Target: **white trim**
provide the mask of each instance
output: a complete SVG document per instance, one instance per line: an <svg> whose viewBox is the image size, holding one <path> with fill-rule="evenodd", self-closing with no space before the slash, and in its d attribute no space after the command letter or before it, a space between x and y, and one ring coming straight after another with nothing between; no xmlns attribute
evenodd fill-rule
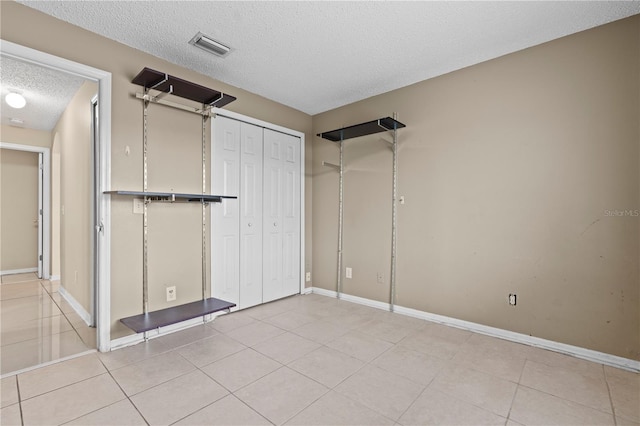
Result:
<svg viewBox="0 0 640 426"><path fill-rule="evenodd" d="M0 276L8 275L21 274L26 273L37 272L38 268L36 266L35 268L31 268L19 269L12 270L0 271Z"/></svg>
<svg viewBox="0 0 640 426"><path fill-rule="evenodd" d="M81 304L61 285L58 290L59 294L68 302L81 319L85 322L87 326L91 326L91 316Z"/></svg>
<svg viewBox="0 0 640 426"><path fill-rule="evenodd" d="M100 107L99 116L99 125L101 169L100 185L104 192L110 190L111 157L112 93L112 77L110 72L105 71L23 46L4 40L0 40L0 53L5 56L79 76L83 78L98 82ZM99 351L104 352L109 351L110 339L110 267L110 244L111 240L110 227L110 196L99 193L102 221L104 225L104 235L99 241L101 250L98 264L99 272L99 281L97 285L97 306L98 312L96 324L97 328L97 345ZM48 238L48 234L44 235Z"/></svg>
<svg viewBox="0 0 640 426"><path fill-rule="evenodd" d="M164 336L196 326L213 321L213 316L209 314L208 315L202 316L163 327L146 332L147 336L147 339L152 339ZM129 346L135 345L144 341L145 339L144 333L139 333L130 335L115 339L110 342L111 346L111 351Z"/></svg>
<svg viewBox="0 0 640 426"><path fill-rule="evenodd" d="M49 279L50 269L50 243L51 215L50 194L51 190L50 161L50 148L44 147L2 142L0 142L0 148L21 151L38 153L43 155L43 168L42 197L42 207L43 211L42 220L42 246L39 255L43 255L42 264L42 279Z"/></svg>
<svg viewBox="0 0 640 426"><path fill-rule="evenodd" d="M215 117L217 115L236 120L300 138L300 161L301 159L300 168L300 272L300 294L304 294L306 282L305 279L306 272L305 267L306 261L305 238L305 231L306 227L305 218L305 133L250 117L242 114L227 110L218 108L213 108L212 113ZM213 228L211 228L211 239L213 242ZM213 217L212 211L209 218Z"/></svg>
<svg viewBox="0 0 640 426"><path fill-rule="evenodd" d="M52 281L59 281L61 280L61 276L59 275L54 275L50 276L49 280Z"/></svg>
<svg viewBox="0 0 640 426"><path fill-rule="evenodd" d="M545 349L590 361L631 371L640 372L640 361L629 359L593 350L544 339L476 323L395 305L394 312L400 314L481 334L527 345ZM354 303L360 304L384 310L390 310L390 304L363 298L342 293L340 299ZM316 287L312 287L312 293L329 297L337 298L337 292Z"/></svg>
<svg viewBox="0 0 640 426"><path fill-rule="evenodd" d="M301 294L305 295L310 294L312 294L313 290L313 287L306 287L302 292Z"/></svg>

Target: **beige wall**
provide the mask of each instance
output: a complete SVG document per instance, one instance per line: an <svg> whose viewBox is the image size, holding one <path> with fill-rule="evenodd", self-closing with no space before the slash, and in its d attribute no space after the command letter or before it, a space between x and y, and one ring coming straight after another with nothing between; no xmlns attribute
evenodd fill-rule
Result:
<svg viewBox="0 0 640 426"><path fill-rule="evenodd" d="M239 99L225 108L227 109L306 133L306 161L310 171L312 131L312 120L310 116L248 92L225 84L68 24L14 2L1 2L0 34L3 39L101 69L112 73L112 131L111 184L113 189L142 190L142 103L133 97L141 88L129 82L145 66L163 71L197 83L230 93ZM112 218L111 229L112 244L111 259L111 301L112 339L131 333L118 322L120 318L139 313L142 305L142 216L132 214L131 200L114 198L111 207ZM185 138L190 142L183 142L181 128L189 136L193 130L177 112L168 120L158 122L154 129L161 139L152 142L158 150L174 144L185 144L185 156L189 158L194 150L190 137ZM154 285L154 291L163 293L165 281L177 280L183 270L173 257L172 250L162 247L150 254L156 264L168 265L170 272L163 268L166 278ZM159 179L165 171L169 174L163 182L184 188L193 166L177 161L173 162L168 152L161 164L171 163L169 170L161 169L149 179ZM190 212L176 223L171 216L179 212L179 208L162 214L157 221L174 223L176 229L184 227L186 232L194 232L191 217L197 214ZM190 294L201 284L199 272L197 282L192 282L191 269L178 283L178 296ZM305 199L306 216L306 249L307 263L311 262L311 196ZM307 194L312 193L309 173L305 183ZM182 136L178 139L168 137L175 132ZM162 183L156 180L149 183L155 187ZM130 154L126 154L126 146L130 146Z"/></svg>
<svg viewBox="0 0 640 426"><path fill-rule="evenodd" d="M61 284L83 307L87 312L91 312L92 258L92 168L91 99L97 94L97 83L86 81L80 88L69 103L52 132L55 143L59 144L60 160L59 193L60 213L60 234Z"/></svg>
<svg viewBox="0 0 640 426"><path fill-rule="evenodd" d="M422 310L634 359L640 359L639 246L639 217L608 217L606 210L640 210L639 156L640 17L636 16L445 75L313 117L316 133L397 113L407 128L399 131L399 192L407 201L398 207L397 305ZM388 303L391 226L391 151L379 135L346 141L344 266L353 267L353 279L344 280L344 292ZM314 137L313 146L313 224L314 286L335 290L338 173L321 165L322 160L338 162L338 145ZM517 293L518 306L508 306L507 294ZM385 284L376 283L376 272L384 272Z"/></svg>
<svg viewBox="0 0 640 426"><path fill-rule="evenodd" d="M52 137L51 132L47 131L16 127L6 125L2 125L0 128L0 141L6 143L10 143L40 147L50 148L52 143Z"/></svg>
<svg viewBox="0 0 640 426"><path fill-rule="evenodd" d="M4 272L34 268L38 267L38 227L34 220L38 220L39 153L6 149L0 149L0 241L0 271Z"/></svg>

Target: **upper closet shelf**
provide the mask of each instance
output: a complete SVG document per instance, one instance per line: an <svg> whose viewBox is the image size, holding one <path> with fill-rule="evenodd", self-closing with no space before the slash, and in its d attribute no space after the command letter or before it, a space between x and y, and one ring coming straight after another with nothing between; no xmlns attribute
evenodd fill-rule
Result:
<svg viewBox="0 0 640 426"><path fill-rule="evenodd" d="M206 194L169 193L163 192L125 191L127 190L115 190L113 191L106 191L103 193L107 194L129 196L147 197L159 201L169 201L174 202L181 201L194 202L192 201L205 202L221 202L222 199L237 199L237 196L210 195Z"/></svg>
<svg viewBox="0 0 640 426"><path fill-rule="evenodd" d="M404 124L390 117L386 117L380 119L343 128L321 133L317 135L325 139L335 142L382 132L394 130L406 127Z"/></svg>
<svg viewBox="0 0 640 426"><path fill-rule="evenodd" d="M132 83L145 87L147 89L152 89L167 93L204 104L216 107L222 107L236 100L236 97L190 82L146 67L132 80Z"/></svg>

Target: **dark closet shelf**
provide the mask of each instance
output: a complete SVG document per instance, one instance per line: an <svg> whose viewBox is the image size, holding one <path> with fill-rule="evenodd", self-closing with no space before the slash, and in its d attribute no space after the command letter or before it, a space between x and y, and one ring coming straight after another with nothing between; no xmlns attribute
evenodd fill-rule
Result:
<svg viewBox="0 0 640 426"><path fill-rule="evenodd" d="M404 124L390 117L386 117L380 119L343 128L321 133L317 135L325 139L335 142L382 132L406 127Z"/></svg>
<svg viewBox="0 0 640 426"><path fill-rule="evenodd" d="M142 86L148 89L158 90L164 92L169 92L170 86L174 86L171 94L204 104L216 107L222 107L236 100L236 97L169 75L146 67L132 80L132 83Z"/></svg>
<svg viewBox="0 0 640 426"><path fill-rule="evenodd" d="M214 298L205 299L156 311L120 319L123 324L137 333L145 332L212 313L229 309L236 306L236 304L218 299Z"/></svg>
<svg viewBox="0 0 640 426"><path fill-rule="evenodd" d="M156 199L160 201L182 201L191 202L195 201L202 202L221 202L222 199L237 199L237 196L210 195L206 194L171 193L167 192L149 192L137 191L115 190L113 191L106 191L103 193L107 194L128 196L141 197L147 197Z"/></svg>

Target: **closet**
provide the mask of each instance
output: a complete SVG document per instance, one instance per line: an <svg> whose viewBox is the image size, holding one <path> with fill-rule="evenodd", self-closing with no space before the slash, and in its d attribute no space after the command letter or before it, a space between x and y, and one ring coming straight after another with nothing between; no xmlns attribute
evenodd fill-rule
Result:
<svg viewBox="0 0 640 426"><path fill-rule="evenodd" d="M213 296L236 303L239 309L249 307L299 293L301 281L301 186L302 137L217 114L212 121L212 192L239 197L235 199L226 199L212 208L212 280Z"/></svg>

